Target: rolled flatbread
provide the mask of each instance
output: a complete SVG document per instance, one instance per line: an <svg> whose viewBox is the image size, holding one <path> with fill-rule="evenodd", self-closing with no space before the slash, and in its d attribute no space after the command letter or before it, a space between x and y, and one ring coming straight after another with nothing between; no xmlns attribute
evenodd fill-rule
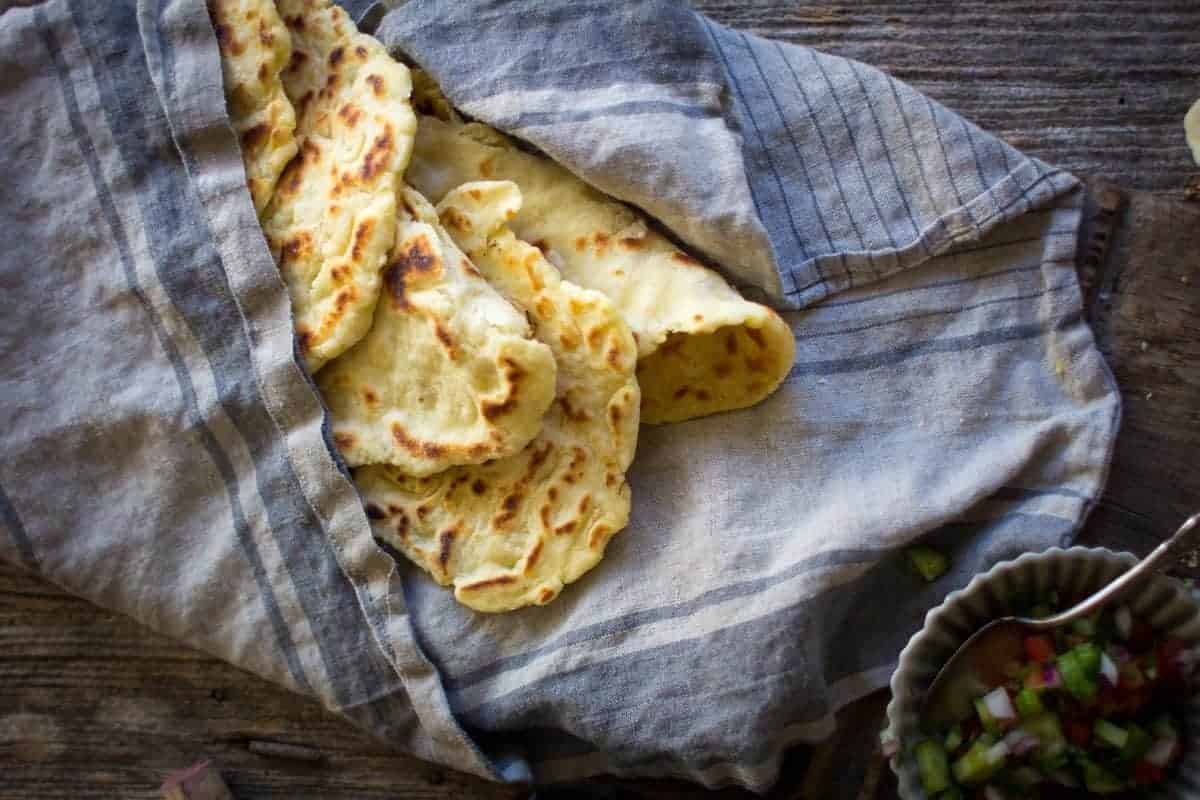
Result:
<svg viewBox="0 0 1200 800"><path fill-rule="evenodd" d="M721 278L649 226L638 213L605 196L548 158L521 150L508 138L485 125L421 114L407 181L435 202L459 184L484 179L516 182L525 201L520 215L511 222L514 234L540 248L567 280L609 296L636 336L640 359L637 374L642 394L642 421L654 423L674 422L755 404L775 390L791 369L795 345L789 328L773 310L744 299ZM422 108L440 108L426 96Z"/></svg>

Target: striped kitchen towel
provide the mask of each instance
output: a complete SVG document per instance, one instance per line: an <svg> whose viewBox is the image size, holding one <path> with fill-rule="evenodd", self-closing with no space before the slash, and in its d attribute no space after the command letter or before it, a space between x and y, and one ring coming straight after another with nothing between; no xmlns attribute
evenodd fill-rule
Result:
<svg viewBox="0 0 1200 800"><path fill-rule="evenodd" d="M428 70L463 110L541 149L599 188L650 213L746 292L783 310L797 340L797 364L778 394L753 409L643 430L633 471L634 517L599 567L549 606L494 617L469 612L412 566L395 563L374 545L354 488L328 442L322 405L295 357L287 294L260 233L225 110L216 42L202 0L0 2L0 93L8 117L0 137L3 314L0 318L0 411L8 421L0 470L0 553L75 592L318 700L379 736L423 757L496 779L556 781L605 772L768 787L787 745L828 736L839 708L886 683L900 648L932 604L994 560L1068 541L1101 492L1119 416L1119 397L1085 322L1073 266L1083 198L1075 177L1024 155L887 75L860 63L730 30L672 1L413 0L395 7L345 3L389 48ZM903 548L920 538L951 555L951 572L928 586L904 568Z"/></svg>

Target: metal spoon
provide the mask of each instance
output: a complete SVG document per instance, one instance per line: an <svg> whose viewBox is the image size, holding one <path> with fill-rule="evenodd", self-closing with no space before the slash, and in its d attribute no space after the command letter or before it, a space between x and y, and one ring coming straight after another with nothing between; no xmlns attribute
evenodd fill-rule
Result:
<svg viewBox="0 0 1200 800"><path fill-rule="evenodd" d="M1195 548L1200 542L1193 532L1200 524L1200 512L1186 520L1176 532L1137 564L1107 585L1072 607L1051 617L1040 619L1008 616L992 621L964 642L940 671L925 696L921 713L922 719L940 725L950 725L969 716L974 699L1005 680L1004 668L1023 659L1023 641L1026 636L1049 632L1095 612L1132 585L1151 573L1168 555Z"/></svg>

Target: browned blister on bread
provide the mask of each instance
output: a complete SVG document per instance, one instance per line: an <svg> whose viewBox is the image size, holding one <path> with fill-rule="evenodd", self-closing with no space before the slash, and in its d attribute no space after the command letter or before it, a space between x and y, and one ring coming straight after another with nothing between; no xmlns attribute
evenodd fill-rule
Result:
<svg viewBox="0 0 1200 800"><path fill-rule="evenodd" d="M219 48L229 117L240 143L248 188L257 213L261 214L269 201L281 173L297 152L294 110L283 89L280 74L292 57L291 37L271 0L207 0Z"/></svg>
<svg viewBox="0 0 1200 800"><path fill-rule="evenodd" d="M395 218L402 175L410 156L416 121L410 105L411 82L408 69L390 57L379 42L358 32L345 11L327 0L280 0L278 8L292 38L292 56L282 75L284 88L296 111L299 154L287 167L263 216L264 231L290 293L299 349L310 371L316 371L357 342L368 330L381 287L381 270L395 240Z"/></svg>
<svg viewBox="0 0 1200 800"><path fill-rule="evenodd" d="M388 464L411 476L427 476L455 466L505 457L520 451L538 432L555 392L556 366L550 347L534 339L528 319L489 284L441 226L434 208L413 189L403 189L394 246L382 273L383 290L368 334L318 374L318 386L330 410L333 439L349 466Z"/></svg>

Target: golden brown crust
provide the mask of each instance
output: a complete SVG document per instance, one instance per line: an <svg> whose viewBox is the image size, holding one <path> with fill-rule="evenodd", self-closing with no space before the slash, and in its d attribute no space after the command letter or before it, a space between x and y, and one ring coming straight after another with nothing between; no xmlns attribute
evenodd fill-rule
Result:
<svg viewBox="0 0 1200 800"><path fill-rule="evenodd" d="M331 412L333 435L346 434L348 446L338 446L348 465L391 464L414 476L430 475L456 466L509 456L521 450L539 431L543 415L554 397L555 363L550 349L534 340L527 320L478 274L439 223L435 209L416 192L404 188L396 225L395 244L382 273L383 299L377 306L371 328L363 339L321 371L316 380Z"/></svg>
<svg viewBox="0 0 1200 800"><path fill-rule="evenodd" d="M638 372L643 396L642 421L650 423L672 422L753 405L774 391L789 373L794 356L794 341L784 321L769 308L743 299L722 278L646 224L634 211L604 196L549 159L516 148L505 136L481 124L463 122L456 114L442 112L420 118L413 159L408 172L409 182L434 199L467 181L507 178L522 188L527 209L512 222L514 233L531 242L558 266L567 279L612 297L637 340L641 365ZM419 105L437 108L443 100L425 76L418 76ZM761 342L763 350L729 360L719 347L727 341L746 350ZM569 349L574 343L568 339L561 343Z"/></svg>
<svg viewBox="0 0 1200 800"><path fill-rule="evenodd" d="M261 214L267 205L286 166L296 153L295 114L280 82L280 74L292 57L291 39L271 0L209 0L208 6L219 48L230 119L241 146L248 188L257 213Z"/></svg>
<svg viewBox="0 0 1200 800"><path fill-rule="evenodd" d="M368 330L381 289L380 271L396 237L394 221L401 176L410 156L415 123L409 100L411 85L407 69L389 57L380 43L358 32L344 11L327 0L278 0L285 26L278 35L290 35L293 48L279 77L294 107L300 155L285 170L270 205L262 212L264 229L291 296L301 352L313 373L356 343ZM366 142L364 147L345 147L357 141Z"/></svg>
<svg viewBox="0 0 1200 800"><path fill-rule="evenodd" d="M512 183L467 185L442 201L441 218L453 224L460 244L488 279L534 318L536 336L553 350L559 366L556 400L544 417L541 433L518 454L474 466L457 468L422 479L409 478L393 468L367 467L355 471L355 478L366 501L383 516L370 512L376 535L396 546L440 583L454 586L457 600L479 611L499 611L551 602L564 587L598 563L610 538L628 522L630 491L623 477L636 447L639 395L633 373L637 351L632 335L608 299L563 281L538 249L515 238L503 223L520 202ZM439 533L454 523L460 532L447 552ZM399 516L413 522L397 535Z"/></svg>

